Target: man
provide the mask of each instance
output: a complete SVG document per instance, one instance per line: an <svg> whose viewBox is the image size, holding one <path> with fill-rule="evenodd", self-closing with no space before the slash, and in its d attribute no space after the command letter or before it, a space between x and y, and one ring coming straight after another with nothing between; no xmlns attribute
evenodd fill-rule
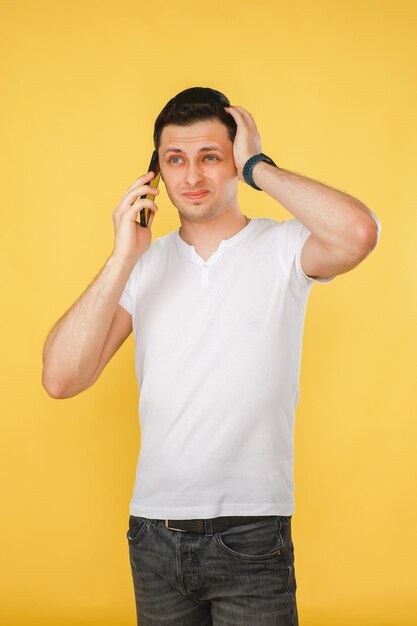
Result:
<svg viewBox="0 0 417 626"><path fill-rule="evenodd" d="M157 207L153 200L141 199L145 193L158 194L148 185L155 175L151 171L135 180L114 212L115 246L100 275L50 333L45 346L43 384L51 396L66 399L92 385L132 329L135 337L135 365L140 396L141 443L127 536L139 624L261 626L298 624L291 520L294 511L293 484L293 438L294 414L299 395L298 380L305 309L311 286L316 282L328 283L362 262L379 241L380 221L362 202L346 194L283 169L262 153L261 141L253 116L241 106L231 106L224 94L209 88L190 88L179 93L167 103L155 122L154 143L168 196L178 210L181 227L151 243L151 227ZM237 195L239 179L273 197L295 217L282 222L267 218L248 218L240 212ZM141 227L136 220L138 211L146 206L152 211L148 227Z"/></svg>

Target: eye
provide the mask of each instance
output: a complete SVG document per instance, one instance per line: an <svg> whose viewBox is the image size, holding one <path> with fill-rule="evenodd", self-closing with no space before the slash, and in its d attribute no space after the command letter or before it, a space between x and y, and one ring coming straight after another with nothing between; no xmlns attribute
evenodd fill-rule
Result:
<svg viewBox="0 0 417 626"><path fill-rule="evenodd" d="M203 158L207 159L212 158L216 160L219 160L217 156L215 155L207 155ZM181 157L177 156L174 156L170 158L169 161L170 162L174 163L173 159L178 159ZM175 163L177 163L176 161Z"/></svg>

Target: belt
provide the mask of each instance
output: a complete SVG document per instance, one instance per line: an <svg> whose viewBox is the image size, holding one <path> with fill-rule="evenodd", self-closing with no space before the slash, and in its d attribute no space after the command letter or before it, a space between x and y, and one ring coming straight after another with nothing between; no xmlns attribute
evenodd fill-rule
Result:
<svg viewBox="0 0 417 626"><path fill-rule="evenodd" d="M162 520L168 529L185 532L205 533L207 528L213 532L213 533L222 531L229 527L244 524L252 523L257 521L278 517L273 515L267 515L263 516L225 516L207 519L175 520Z"/></svg>

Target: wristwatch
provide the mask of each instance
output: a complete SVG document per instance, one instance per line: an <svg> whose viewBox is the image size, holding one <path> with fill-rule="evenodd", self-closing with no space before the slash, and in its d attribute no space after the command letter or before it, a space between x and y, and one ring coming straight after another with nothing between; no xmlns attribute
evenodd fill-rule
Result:
<svg viewBox="0 0 417 626"><path fill-rule="evenodd" d="M275 162L269 157L265 153L260 153L253 156L248 159L243 168L242 172L245 182L257 190L261 190L254 182L252 176L252 170L255 164L261 161L265 161L275 166L276 166Z"/></svg>

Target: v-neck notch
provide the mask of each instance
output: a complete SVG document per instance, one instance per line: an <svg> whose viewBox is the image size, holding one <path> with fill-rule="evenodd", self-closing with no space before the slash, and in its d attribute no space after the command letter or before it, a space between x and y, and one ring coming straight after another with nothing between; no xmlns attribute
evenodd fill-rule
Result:
<svg viewBox="0 0 417 626"><path fill-rule="evenodd" d="M189 244L182 239L179 233L180 227L174 231L176 240L178 247L184 254L187 257L191 260L204 267L211 267L216 260L221 256L225 249L239 242L251 232L254 226L254 222L255 218L252 217L248 223L239 231L234 235L226 239L221 240L219 246L207 260L203 259L197 252L195 246Z"/></svg>

